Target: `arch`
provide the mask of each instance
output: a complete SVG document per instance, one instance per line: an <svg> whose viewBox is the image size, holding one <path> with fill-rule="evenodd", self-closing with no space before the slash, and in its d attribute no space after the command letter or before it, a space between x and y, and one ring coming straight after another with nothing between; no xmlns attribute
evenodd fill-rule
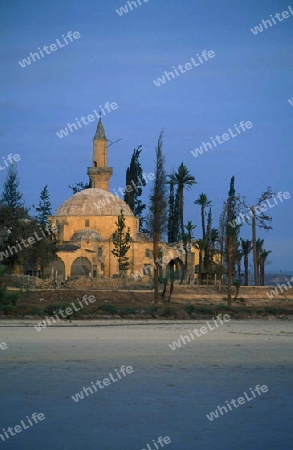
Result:
<svg viewBox="0 0 293 450"><path fill-rule="evenodd" d="M171 260L170 260L166 268L166 274L169 279L170 277L170 276L173 272L176 280L181 279L181 277L183 269L183 263L179 258L175 258Z"/></svg>
<svg viewBox="0 0 293 450"><path fill-rule="evenodd" d="M92 271L92 266L90 262L87 258L83 257L79 257L73 261L71 268L71 276L79 277L80 276L90 276L90 275Z"/></svg>
<svg viewBox="0 0 293 450"><path fill-rule="evenodd" d="M52 280L56 280L56 279L60 280L64 280L65 278L65 265L61 258L57 257L57 259L50 264L44 268L44 272L43 274L45 278L51 278Z"/></svg>

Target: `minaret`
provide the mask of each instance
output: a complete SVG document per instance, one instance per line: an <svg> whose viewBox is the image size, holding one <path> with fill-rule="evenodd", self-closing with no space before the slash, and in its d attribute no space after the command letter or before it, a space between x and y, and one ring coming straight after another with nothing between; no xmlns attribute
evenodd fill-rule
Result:
<svg viewBox="0 0 293 450"><path fill-rule="evenodd" d="M97 188L102 189L109 192L109 180L112 175L113 171L112 167L108 167L108 141L106 137L104 128L100 117L98 124L95 136L93 142L93 160L92 167L88 167L88 175L91 181L91 188Z"/></svg>

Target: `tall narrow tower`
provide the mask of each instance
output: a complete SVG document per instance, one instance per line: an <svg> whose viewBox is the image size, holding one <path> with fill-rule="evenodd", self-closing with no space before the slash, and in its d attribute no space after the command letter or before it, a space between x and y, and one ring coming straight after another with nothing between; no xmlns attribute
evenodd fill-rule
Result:
<svg viewBox="0 0 293 450"><path fill-rule="evenodd" d="M109 192L109 181L112 175L113 171L112 167L108 167L108 141L106 137L104 128L100 117L98 124L95 136L93 142L93 160L92 167L88 167L88 175L91 181L91 188L97 188L102 189Z"/></svg>

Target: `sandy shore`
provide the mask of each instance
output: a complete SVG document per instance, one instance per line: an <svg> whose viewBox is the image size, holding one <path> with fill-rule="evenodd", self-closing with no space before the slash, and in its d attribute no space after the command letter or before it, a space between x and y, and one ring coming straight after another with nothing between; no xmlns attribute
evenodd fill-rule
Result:
<svg viewBox="0 0 293 450"><path fill-rule="evenodd" d="M3 448L26 450L39 447L45 450L54 449L151 450L156 450L152 440L162 436L169 436L172 442L163 448L178 449L275 450L292 448L293 434L291 425L293 360L292 347L293 329L291 321L231 321L188 342L174 351L168 346L179 339L181 335L190 335L189 330L200 329L206 321L175 322L131 321L98 321L73 323L66 326L50 327L39 332L34 327L35 321L14 321L0 322L0 342L6 342L7 350L0 350L1 370L1 429L13 428L35 412L45 414L44 420L0 442ZM269 390L211 421L206 415L252 389L258 384L267 386ZM71 398L98 380L102 380L123 366L133 366L133 372L76 402Z"/></svg>

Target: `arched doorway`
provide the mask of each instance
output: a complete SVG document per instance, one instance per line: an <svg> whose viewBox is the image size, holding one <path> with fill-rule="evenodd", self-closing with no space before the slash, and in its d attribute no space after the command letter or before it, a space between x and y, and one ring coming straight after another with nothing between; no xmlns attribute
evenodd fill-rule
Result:
<svg viewBox="0 0 293 450"><path fill-rule="evenodd" d="M51 278L52 281L56 281L59 280L63 281L65 278L65 266L63 261L58 257L57 259L50 264L44 268L44 277L47 278Z"/></svg>
<svg viewBox="0 0 293 450"><path fill-rule="evenodd" d="M87 258L83 257L79 257L72 263L71 270L71 275L72 277L89 276L92 271L92 267L90 262Z"/></svg>
<svg viewBox="0 0 293 450"><path fill-rule="evenodd" d="M175 280L181 279L181 277L183 269L183 263L179 258L175 258L171 260L170 260L167 266L166 270L166 274L169 279L170 279L171 274L174 273L175 277L174 276Z"/></svg>

